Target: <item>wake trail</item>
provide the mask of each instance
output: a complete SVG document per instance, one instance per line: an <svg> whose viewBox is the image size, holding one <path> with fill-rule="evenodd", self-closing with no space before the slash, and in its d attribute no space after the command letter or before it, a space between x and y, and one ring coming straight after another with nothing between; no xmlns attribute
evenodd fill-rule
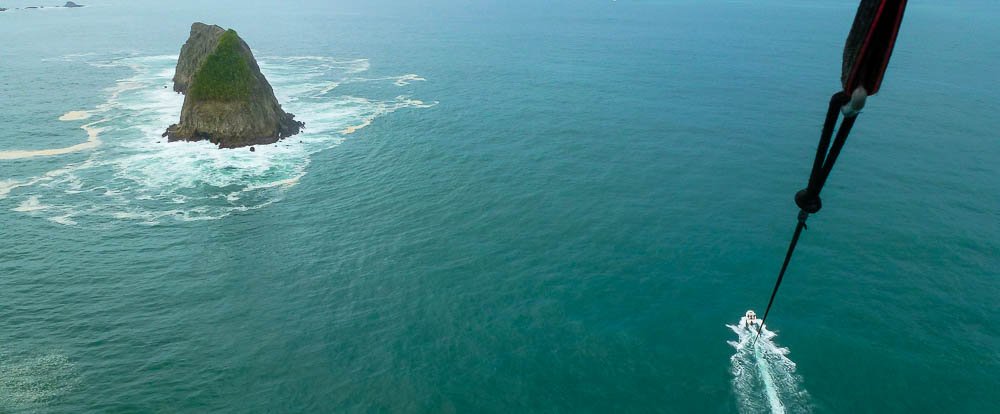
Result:
<svg viewBox="0 0 1000 414"><path fill-rule="evenodd" d="M731 357L734 393L737 397L740 413L811 413L808 395L802 385L802 379L795 371L796 364L787 357L788 349L777 345L774 341L776 333L764 328L758 340L754 343L757 333L756 328L747 330L745 316L735 325L726 325L738 336L738 340L727 342L737 350Z"/></svg>

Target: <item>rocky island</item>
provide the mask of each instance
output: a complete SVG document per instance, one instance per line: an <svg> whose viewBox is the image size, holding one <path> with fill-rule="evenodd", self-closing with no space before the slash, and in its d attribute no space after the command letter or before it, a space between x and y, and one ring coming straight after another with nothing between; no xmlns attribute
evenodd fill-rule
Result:
<svg viewBox="0 0 1000 414"><path fill-rule="evenodd" d="M173 90L185 95L179 122L169 127L163 135L170 141L185 140L190 141L207 140L223 148L232 148L255 145L271 144L299 132L304 123L294 120L294 115L283 111L274 95L272 88L261 72L249 47L234 30L196 22L192 25L189 38L181 50L173 80Z"/></svg>

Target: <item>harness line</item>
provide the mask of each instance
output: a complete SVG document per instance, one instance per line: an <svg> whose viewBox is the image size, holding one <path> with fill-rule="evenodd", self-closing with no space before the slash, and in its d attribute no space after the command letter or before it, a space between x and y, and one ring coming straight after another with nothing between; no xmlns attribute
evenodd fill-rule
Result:
<svg viewBox="0 0 1000 414"><path fill-rule="evenodd" d="M822 204L819 195L827 180L867 97L878 92L892 52L905 9L907 0L861 0L851 31L845 44L841 79L843 90L834 94L830 101L807 187L796 193L795 201L800 210L797 224L763 316L759 323L753 347L761 335L763 328L803 230L807 228L806 221L810 215L820 211ZM834 137L834 129L840 116L838 112L843 113L844 117Z"/></svg>

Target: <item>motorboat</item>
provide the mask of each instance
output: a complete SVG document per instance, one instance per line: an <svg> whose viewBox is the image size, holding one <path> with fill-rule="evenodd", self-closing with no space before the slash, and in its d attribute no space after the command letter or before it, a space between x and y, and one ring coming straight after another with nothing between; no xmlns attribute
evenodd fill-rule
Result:
<svg viewBox="0 0 1000 414"><path fill-rule="evenodd" d="M752 310L748 310L745 314L742 322L744 328L755 331L759 329L761 325L761 320L757 318L756 313Z"/></svg>

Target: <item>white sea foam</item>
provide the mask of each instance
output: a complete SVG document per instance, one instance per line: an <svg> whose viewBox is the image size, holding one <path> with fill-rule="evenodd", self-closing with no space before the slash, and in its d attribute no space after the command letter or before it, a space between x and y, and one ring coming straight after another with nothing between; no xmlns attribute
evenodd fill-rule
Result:
<svg viewBox="0 0 1000 414"><path fill-rule="evenodd" d="M49 207L39 202L38 196L30 196L19 204L19 206L13 209L13 211L24 212L29 212L43 210Z"/></svg>
<svg viewBox="0 0 1000 414"><path fill-rule="evenodd" d="M400 87L409 85L410 83L415 82L426 81L426 79L415 74L405 74L407 75L372 78L354 77L345 79L345 82L371 82L392 81L393 84Z"/></svg>
<svg viewBox="0 0 1000 414"><path fill-rule="evenodd" d="M4 180L0 180L0 199L6 198L9 193L15 189L22 186L31 185L20 181L8 179Z"/></svg>
<svg viewBox="0 0 1000 414"><path fill-rule="evenodd" d="M350 134L370 124L377 118L405 108L425 108L435 105L405 96L386 99L331 94L336 86L369 69L370 63L365 59L344 60L318 56L263 58L259 63L285 108L307 124L302 133L273 145L255 146L255 153L244 149L219 150L207 142L167 142L161 135L165 128L178 120L183 98L170 88L176 56L134 56L102 60L90 54L66 59L82 59L96 67L129 67L134 73L106 91L107 101L90 110L69 112L61 117L69 121L84 119L82 114L99 119L81 126L88 134L88 141L71 147L18 153L0 152L0 158L66 154L90 149L88 158L29 179L0 181L0 198L20 197L20 204L12 210L45 218L59 224L72 225L91 217L154 224L167 220L193 221L218 219L234 213L266 207L282 198L284 190L295 185L307 172L312 154L338 145ZM382 79L386 83L409 82L424 79L412 74Z"/></svg>
<svg viewBox="0 0 1000 414"><path fill-rule="evenodd" d="M408 74L396 78L393 83L397 86L408 86L411 82L422 81L426 81L426 79L419 76L415 74Z"/></svg>
<svg viewBox="0 0 1000 414"><path fill-rule="evenodd" d="M81 378L75 366L66 356L57 354L39 356L17 357L6 355L0 355L0 411L25 412L39 410L40 405L66 394L80 384Z"/></svg>
<svg viewBox="0 0 1000 414"><path fill-rule="evenodd" d="M807 392L802 387L802 381L795 371L795 363L787 357L788 349L777 345L774 341L776 333L764 328L759 339L754 343L757 332L745 329L746 319L742 318L737 325L726 325L738 335L738 341L727 341L737 351L731 358L734 391L737 397L741 413L783 413L787 412L807 413L812 411Z"/></svg>
<svg viewBox="0 0 1000 414"><path fill-rule="evenodd" d="M66 214L61 216L49 217L47 219L53 222L64 225L75 225L78 223L71 219L72 214Z"/></svg>

